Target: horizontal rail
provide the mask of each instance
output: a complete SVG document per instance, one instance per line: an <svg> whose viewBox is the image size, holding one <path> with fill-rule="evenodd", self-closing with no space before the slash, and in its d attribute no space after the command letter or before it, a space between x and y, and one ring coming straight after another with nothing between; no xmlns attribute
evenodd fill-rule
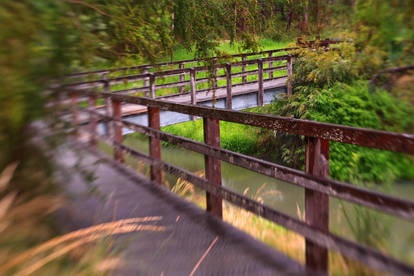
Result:
<svg viewBox="0 0 414 276"><path fill-rule="evenodd" d="M139 92L144 92L149 90L148 86L143 87L135 88L113 91L112 93L128 95L129 94ZM189 80L185 81L181 81L172 83L157 85L155 86L157 90L160 89L185 86L190 84ZM237 73L232 74L231 77L234 78L253 75L257 75L258 70L249 70L249 71ZM279 66L281 67L276 67L262 70L266 73L279 71L288 69L284 66ZM235 87L248 84L256 83L259 81L255 80L253 81L249 81L244 83L240 83L232 84L232 87ZM157 96L157 98L163 98L174 97L178 95L182 95L187 93L182 93L178 94L173 94L162 96ZM198 84L207 82L211 79L207 78L200 78L195 81ZM226 79L226 75L219 75L215 78L218 80ZM197 90L197 93L202 92L213 90L213 88L203 89ZM271 80L282 78L287 76L280 76L278 77L273 77ZM214 88L217 89L224 88L227 86L218 86ZM264 79L264 83L270 80L268 79Z"/></svg>
<svg viewBox="0 0 414 276"><path fill-rule="evenodd" d="M414 134L388 132L376 130L332 124L306 120L246 112L230 110L185 104L180 104L142 97L107 93L102 93L91 91L80 91L79 94L103 97L108 97L114 100L129 103L147 106L156 107L165 110L201 117L209 118L271 129L293 134L319 138L332 141L373 148L405 153L410 154L414 154Z"/></svg>
<svg viewBox="0 0 414 276"><path fill-rule="evenodd" d="M83 111L100 117L106 121L114 121L119 122L125 127L135 131L182 147L195 152L213 157L237 166L299 186L305 188L314 190L335 197L391 214L413 221L414 221L414 202L401 199L339 181L313 176L302 171L283 166L256 158L209 145L189 139L120 119L117 119L86 108L79 108L79 111Z"/></svg>
<svg viewBox="0 0 414 276"><path fill-rule="evenodd" d="M398 275L412 275L414 272L413 268L401 262L372 249L328 232L323 231L309 225L305 222L276 210L263 204L224 187L211 184L206 180L188 171L156 158L147 155L141 152L124 145L111 140L103 136L99 137L123 152L141 160L153 166L156 166L173 175L189 182L213 195L245 209L257 215L274 222L286 228L299 234L321 246L338 251L346 256L371 266L372 268Z"/></svg>
<svg viewBox="0 0 414 276"><path fill-rule="evenodd" d="M132 70L143 70L152 68L156 67L169 66L192 63L210 61L216 59L251 57L251 56L266 55L275 53L280 52L285 52L299 49L299 47L290 47L286 48L276 49L257 52L236 54L227 56L215 57L208 58L202 59L190 59L178 61L168 62L163 62L152 64L146 64L127 67L116 68L99 70L69 74L65 76L71 78L93 75L100 75L117 72ZM331 44L338 44L344 42L341 40L329 40L328 43ZM302 47L307 45L303 45ZM326 42L327 41L321 41Z"/></svg>
<svg viewBox="0 0 414 276"><path fill-rule="evenodd" d="M107 79L102 79L90 81L86 81L68 84L64 86L67 89L74 89L81 90L90 88L95 87L104 87L105 83L118 84L131 81L137 81L144 80L150 77L152 73L156 77L170 77L180 75L184 73L188 73L189 74L192 68L185 68L179 69L168 70L150 73L137 74L119 77ZM282 56L270 57L259 59L235 62L230 63L232 66L253 65L257 64L260 60L263 62L273 62L287 60L289 57L289 55L284 55ZM198 72L208 71L210 67L206 66L199 66L193 68ZM225 64L217 64L212 67L218 69L224 69Z"/></svg>
<svg viewBox="0 0 414 276"><path fill-rule="evenodd" d="M110 73L117 72L132 70L136 70L149 69L154 67L167 66L192 63L198 62L209 61L215 58L208 58L201 60L191 59L171 62L167 62L152 64L137 65L137 66L108 69L85 72L75 73L66 75L66 77L73 78L77 77L81 77L91 75L101 75ZM246 57L258 55L263 55L273 53L289 51L299 49L296 47L292 47L290 48L286 48L271 50L263 51L255 53L245 53L228 56L215 57L219 59L226 58L233 58Z"/></svg>

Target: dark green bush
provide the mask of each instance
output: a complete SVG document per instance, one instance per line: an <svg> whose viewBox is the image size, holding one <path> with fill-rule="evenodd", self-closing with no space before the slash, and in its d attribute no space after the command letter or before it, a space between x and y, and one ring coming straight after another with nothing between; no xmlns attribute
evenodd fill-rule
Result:
<svg viewBox="0 0 414 276"><path fill-rule="evenodd" d="M344 125L399 132L405 132L414 122L413 110L405 103L397 99L384 90L380 90L370 93L367 81L356 81L351 84L338 83L331 87L313 91L298 93L292 97L279 100L266 108L267 112L279 115ZM365 181L382 183L397 178L414 178L414 166L407 156L402 154L333 142L331 146L331 156L330 171L332 178L344 181ZM276 137L267 133L268 137L267 143L277 143L271 147L276 150L272 158L292 167L303 168L304 162L304 154L303 137L289 135L277 133Z"/></svg>

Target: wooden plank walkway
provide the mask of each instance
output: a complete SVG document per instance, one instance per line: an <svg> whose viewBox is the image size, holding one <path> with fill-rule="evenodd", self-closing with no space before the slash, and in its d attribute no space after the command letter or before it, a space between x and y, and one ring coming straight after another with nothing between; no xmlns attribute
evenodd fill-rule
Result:
<svg viewBox="0 0 414 276"><path fill-rule="evenodd" d="M64 181L64 189L75 198L70 206L60 212L60 220L72 230L118 219L154 216L161 216L162 220L150 224L165 227L165 231L157 232L138 232L126 234L117 237L115 241L115 248L123 248L121 257L123 261L122 266L114 271L114 275L302 275L314 275L310 271L306 271L301 265L231 226L153 182L131 170L108 161L92 165L100 160L99 156L83 151L82 167L92 169L98 178L91 183L86 183L72 168L76 162L77 158L73 151L64 146L58 155L60 164L69 171L71 178ZM93 187L97 188L92 195L86 192Z"/></svg>

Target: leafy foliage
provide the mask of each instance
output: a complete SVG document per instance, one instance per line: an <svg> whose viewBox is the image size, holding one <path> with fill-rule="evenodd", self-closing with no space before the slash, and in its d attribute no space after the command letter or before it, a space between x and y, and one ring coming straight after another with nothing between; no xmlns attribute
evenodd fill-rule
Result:
<svg viewBox="0 0 414 276"><path fill-rule="evenodd" d="M332 50L327 51L320 48L316 49L302 48L296 51L298 57L295 63L293 79L296 91L301 91L305 89L312 89L326 87L330 87L337 82L350 83L356 79L365 79L370 77L379 70L384 68L386 60L386 54L377 47L367 46L365 48L358 50L355 43L348 42L340 45Z"/></svg>
<svg viewBox="0 0 414 276"><path fill-rule="evenodd" d="M301 49L297 51L299 56L296 61L294 68L294 87L298 90L304 89L301 87L315 87L320 88L326 86L332 86L335 82L339 81L348 83L354 79L356 74L356 69L354 63L349 59L345 58L342 51L326 51L322 49L318 49L314 50L310 49Z"/></svg>
<svg viewBox="0 0 414 276"><path fill-rule="evenodd" d="M356 81L350 84L338 83L329 88L299 93L290 98L281 99L266 108L267 112L279 115L344 125L399 132L405 132L413 123L413 110L405 103L398 100L383 89L370 94L367 81ZM330 169L332 178L345 181L354 181L358 180L382 183L397 178L414 178L414 170L412 162L405 156L401 154L334 142L331 146L331 158ZM303 168L304 154L303 137L287 135L277 133L275 138L272 134L267 133L268 137L267 143L277 143L271 148L280 149L272 157L286 164L298 168Z"/></svg>
<svg viewBox="0 0 414 276"><path fill-rule="evenodd" d="M412 19L414 15L414 1L393 0L389 1L373 0L361 0L356 3L354 17L354 23L356 35L356 44L359 49L365 48L368 45L372 47L377 47L386 53L390 63L396 65L410 64L414 59L414 23Z"/></svg>

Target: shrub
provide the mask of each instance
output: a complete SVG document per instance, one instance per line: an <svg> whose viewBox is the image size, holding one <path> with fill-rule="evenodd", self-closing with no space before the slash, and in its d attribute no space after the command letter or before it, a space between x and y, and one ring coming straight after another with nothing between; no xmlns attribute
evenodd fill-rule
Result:
<svg viewBox="0 0 414 276"><path fill-rule="evenodd" d="M302 91L305 89L311 90L315 88L332 87L336 82L340 82L349 84L358 79L368 79L378 71L382 69L386 66L386 53L379 48L369 45L359 49L354 43L344 43L332 50L328 51L321 49L313 49L305 48L297 50L298 57L295 63L293 76L294 86L296 91ZM352 33L349 35L352 37Z"/></svg>
<svg viewBox="0 0 414 276"><path fill-rule="evenodd" d="M357 71L351 56L344 57L342 51L326 51L322 49L316 49L316 50L304 48L297 51L298 57L295 63L294 70L294 87L300 89L304 86L321 88L325 86L331 86L338 81L348 83L355 79L357 74ZM350 52L343 52L348 54Z"/></svg>
<svg viewBox="0 0 414 276"><path fill-rule="evenodd" d="M404 132L412 126L414 117L413 110L405 103L397 99L384 90L377 90L373 93L369 93L368 81L356 81L351 84L338 83L331 87L297 94L290 98L282 99L265 108L266 112L279 115L344 125L397 132ZM331 158L330 169L332 178L344 181L356 180L382 183L397 178L414 178L414 168L412 162L403 154L332 142L331 147ZM273 143L272 148L277 149L272 158L286 165L302 169L304 165L304 149L303 138L296 135L276 134L266 132L267 138L266 143Z"/></svg>

